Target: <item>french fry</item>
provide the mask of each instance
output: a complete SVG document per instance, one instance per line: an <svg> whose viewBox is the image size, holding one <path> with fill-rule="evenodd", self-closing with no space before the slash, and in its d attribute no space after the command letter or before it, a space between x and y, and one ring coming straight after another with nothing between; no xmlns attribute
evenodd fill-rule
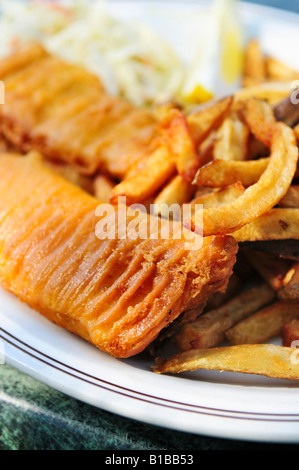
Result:
<svg viewBox="0 0 299 470"><path fill-rule="evenodd" d="M257 160L239 161L233 161L215 160L200 168L195 176L193 183L199 186L205 186L213 188L223 188L239 182L245 187L249 187L257 182L267 168L270 161L269 157Z"/></svg>
<svg viewBox="0 0 299 470"><path fill-rule="evenodd" d="M273 57L266 57L266 73L269 80L277 80L290 81L294 80L299 79L299 71L298 71L277 59Z"/></svg>
<svg viewBox="0 0 299 470"><path fill-rule="evenodd" d="M266 79L266 65L264 55L261 49L259 41L256 39L251 39L248 43L245 50L244 59L243 82L244 86L255 85L264 82Z"/></svg>
<svg viewBox="0 0 299 470"><path fill-rule="evenodd" d="M295 318L299 318L299 305L294 303L279 301L272 305L261 310L255 313L251 316L240 322L230 329L225 332L226 336L231 345L246 344L261 344L267 341L281 333L283 325L287 322Z"/></svg>
<svg viewBox="0 0 299 470"><path fill-rule="evenodd" d="M215 189L204 186L196 186L194 197L194 199L202 197L206 195L211 194L215 191Z"/></svg>
<svg viewBox="0 0 299 470"><path fill-rule="evenodd" d="M234 96L234 100L237 105L240 100L244 101L249 98L258 98L262 100L267 100L270 104L274 106L280 103L281 101L289 96L291 87L291 82L284 82L279 81L275 82L267 82L252 86L243 88L237 90Z"/></svg>
<svg viewBox="0 0 299 470"><path fill-rule="evenodd" d="M199 317L197 321L185 324L178 333L175 338L175 342L179 349L183 350L214 347L222 343L225 338L225 332L237 323L255 312L262 307L268 304L275 299L275 292L266 284L261 284L260 286L254 287L242 293L228 302L216 309L206 313Z"/></svg>
<svg viewBox="0 0 299 470"><path fill-rule="evenodd" d="M229 205L213 209L204 209L198 218L196 214L185 222L185 226L193 231L203 233L204 236L230 233L239 229L258 218L272 209L282 198L286 193L292 181L297 168L298 154L298 149L293 131L283 123L277 123L273 132L270 161L268 166L257 183L248 188L242 196Z"/></svg>
<svg viewBox="0 0 299 470"><path fill-rule="evenodd" d="M229 280L226 290L222 293L218 292L208 299L205 309L205 312L216 309L220 307L225 303L229 301L241 291L244 285L244 279L237 272L233 272Z"/></svg>
<svg viewBox="0 0 299 470"><path fill-rule="evenodd" d="M158 114L160 119L159 130L159 135L155 141L156 148L152 152L147 158L143 159L141 166L132 169L124 180L113 188L112 193L111 202L115 204L120 196L125 196L128 205L141 202L151 197L175 174L177 170L182 179L189 183L191 183L200 164L195 145L186 117L178 108L170 106L162 106ZM221 110L223 113L223 108L221 104ZM218 106L216 111L220 112Z"/></svg>
<svg viewBox="0 0 299 470"><path fill-rule="evenodd" d="M281 286L278 292L279 299L290 302L299 302L299 263L295 263L289 270L285 275Z"/></svg>
<svg viewBox="0 0 299 470"><path fill-rule="evenodd" d="M178 109L170 109L162 121L163 132L169 140L169 145L171 153L172 153L177 170L182 179L190 183L191 183L200 164L200 162L195 145L189 127L187 120L183 112Z"/></svg>
<svg viewBox="0 0 299 470"><path fill-rule="evenodd" d="M215 144L217 140L217 132L216 130L212 130L208 136L206 138L201 144L198 149L199 167L201 167L209 163L213 160L214 156L214 150ZM299 131L298 134L299 136Z"/></svg>
<svg viewBox="0 0 299 470"><path fill-rule="evenodd" d="M266 253L256 251L252 251L248 252L247 255L248 262L252 265L264 280L275 292L279 291L283 286L284 281L285 277L289 271L292 264L292 262L286 259L278 258L273 255Z"/></svg>
<svg viewBox="0 0 299 470"><path fill-rule="evenodd" d="M221 124L231 109L233 102L233 97L228 97L221 100L201 106L200 108L188 116L188 123L190 128L191 134L195 142L197 147L204 141L213 129L217 129Z"/></svg>
<svg viewBox="0 0 299 470"><path fill-rule="evenodd" d="M273 136L273 132L275 128L275 122L276 122L273 109L271 105L267 101L254 98L250 98L245 101L243 106L242 113L247 124L250 130L257 140L261 141L266 147L271 147L272 140Z"/></svg>
<svg viewBox="0 0 299 470"><path fill-rule="evenodd" d="M282 334L283 346L288 347L293 347L292 345L296 340L298 343L297 348L299 344L299 319L294 319L289 322L283 325L282 332Z"/></svg>
<svg viewBox="0 0 299 470"><path fill-rule="evenodd" d="M236 117L232 117L230 116L225 119L219 129L217 136L217 140L214 146L214 159L227 160L233 160L242 161L246 159L248 151L249 137L249 130L247 126L240 120Z"/></svg>
<svg viewBox="0 0 299 470"><path fill-rule="evenodd" d="M199 204L203 205L204 209L210 208L221 207L231 203L243 194L244 194L245 190L244 186L239 182L234 184L218 190L213 191L213 192L196 198L191 201L191 206L192 208Z"/></svg>
<svg viewBox="0 0 299 470"><path fill-rule="evenodd" d="M299 240L299 209L285 209L275 208L260 217L254 221L246 225L237 231L233 232L232 235L239 243L244 242L264 241L275 240L292 240L290 239Z"/></svg>
<svg viewBox="0 0 299 470"><path fill-rule="evenodd" d="M109 203L111 199L112 195L113 188L115 187L115 183L106 175L99 174L94 180L94 196L98 199L103 202Z"/></svg>
<svg viewBox="0 0 299 470"><path fill-rule="evenodd" d="M162 143L149 157L145 166L138 174L135 174L124 180L113 188L111 200L112 203L117 203L119 197L126 197L127 206L138 202L139 203L155 194L175 173L175 164L169 149L167 145Z"/></svg>
<svg viewBox="0 0 299 470"><path fill-rule="evenodd" d="M246 374L262 375L267 377L294 380L299 380L299 364L297 358L294 354L297 351L293 348L266 344L258 345L240 345L228 347L194 350L183 352L168 359L157 358L153 371L158 374L167 373L181 373L186 371L205 370L214 370L236 372Z"/></svg>
<svg viewBox="0 0 299 470"><path fill-rule="evenodd" d="M299 209L299 186L295 185L289 187L289 189L285 196L279 201L279 206L283 208L295 208Z"/></svg>
<svg viewBox="0 0 299 470"><path fill-rule="evenodd" d="M190 201L195 191L195 187L191 185L187 182L179 175L170 180L172 181L166 185L155 199L154 201L155 213L161 215L161 216L169 214L168 208L173 204L181 205ZM166 209L167 214L163 214Z"/></svg>

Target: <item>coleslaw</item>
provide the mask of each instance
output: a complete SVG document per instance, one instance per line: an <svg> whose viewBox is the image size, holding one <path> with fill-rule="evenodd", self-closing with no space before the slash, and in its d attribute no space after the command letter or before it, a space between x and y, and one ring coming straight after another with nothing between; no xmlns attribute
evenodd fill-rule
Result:
<svg viewBox="0 0 299 470"><path fill-rule="evenodd" d="M59 55L69 62L82 65L99 77L108 92L115 95L122 96L138 106L172 99L178 95L182 84L184 73L184 67L169 44L163 40L148 26L140 22L120 20L115 18L108 13L106 1L98 0L94 2L63 0L58 3L50 0L25 2L17 0L4 1L0 0L0 57L7 55L21 42L37 40L44 44L51 52Z"/></svg>
<svg viewBox="0 0 299 470"><path fill-rule="evenodd" d="M148 25L140 21L116 18L111 14L108 0L28 0L0 0L0 57L10 54L21 42L36 40L42 43L51 52L72 63L79 64L98 76L109 94L123 97L137 106L144 106L172 100L186 106L192 106L209 100L216 96L222 96L232 93L239 84L242 68L242 27L238 12L239 0L214 0L208 10L204 21L201 13L198 19L198 36L202 36L201 40L194 36L194 41L198 42L197 51L191 64L183 63L172 46Z"/></svg>

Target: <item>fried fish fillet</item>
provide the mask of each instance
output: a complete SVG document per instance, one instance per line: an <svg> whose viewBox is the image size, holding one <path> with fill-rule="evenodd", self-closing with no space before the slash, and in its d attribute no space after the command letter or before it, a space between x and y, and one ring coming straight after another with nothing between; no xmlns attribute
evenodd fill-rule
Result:
<svg viewBox="0 0 299 470"><path fill-rule="evenodd" d="M0 154L0 164L4 177L0 179L0 283L3 288L11 292L52 321L87 340L102 350L116 357L129 357L142 351L157 337L160 331L172 322L183 312L205 302L215 292L224 289L231 274L238 245L233 238L228 236L210 237L204 238L202 247L196 251L187 249L184 235L179 239L111 237L111 239L99 236L99 217L95 214L102 205L99 201L48 168L36 154L21 156L13 154ZM147 224L152 219L145 213ZM107 225L112 225L112 220L108 219ZM129 211L125 204L122 209ZM130 223L130 216L126 224Z"/></svg>
<svg viewBox="0 0 299 470"><path fill-rule="evenodd" d="M5 105L0 106L0 128L5 138L11 142L22 153L33 149L39 151L47 158L75 165L83 174L92 174L100 169L118 178L122 178L131 165L147 154L149 146L156 132L156 118L147 110L137 108L123 99L107 94L98 78L80 66L72 65L49 53L40 44L34 43L26 46L11 56L0 61L0 79L5 84Z"/></svg>

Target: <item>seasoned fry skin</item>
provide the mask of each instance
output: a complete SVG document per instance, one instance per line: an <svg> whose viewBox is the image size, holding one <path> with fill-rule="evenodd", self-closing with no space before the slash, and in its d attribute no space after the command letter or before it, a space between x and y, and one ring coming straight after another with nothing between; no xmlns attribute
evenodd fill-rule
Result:
<svg viewBox="0 0 299 470"><path fill-rule="evenodd" d="M202 248L195 250L186 249L185 239L122 239L100 240L95 233L99 219L95 214L100 202L72 184L43 164L41 159L34 153L26 157L9 154L0 154L0 163L5 178L0 178L0 283L3 288L11 292L52 321L89 341L102 350L116 357L129 357L142 351L156 338L160 331L185 311L205 302L214 292L224 290L231 274L238 245L231 236L204 238ZM150 217L146 216L149 224Z"/></svg>
<svg viewBox="0 0 299 470"><path fill-rule="evenodd" d="M23 48L11 56L0 61L0 80L4 82L6 95L6 102L0 109L1 130L5 138L9 141L21 152L27 152L31 150L38 150L47 158L76 166L83 174L93 174L100 169L118 178L122 178L131 165L147 154L148 148L156 131L156 118L148 110L136 108L125 100L107 94L98 78L81 67L69 64L50 54L41 46L34 43Z"/></svg>

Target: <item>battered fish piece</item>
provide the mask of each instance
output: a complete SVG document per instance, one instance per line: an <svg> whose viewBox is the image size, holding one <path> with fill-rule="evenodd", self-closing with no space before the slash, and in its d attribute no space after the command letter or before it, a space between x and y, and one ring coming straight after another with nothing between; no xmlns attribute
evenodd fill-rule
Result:
<svg viewBox="0 0 299 470"><path fill-rule="evenodd" d="M4 136L8 140L21 152L27 152L33 149L39 151L47 158L67 163L77 167L84 174L93 174L98 170L105 171L115 177L122 179L132 164L145 156L156 132L156 118L147 110L137 108L124 100L106 93L99 79L80 66L72 65L49 53L39 44L34 43L26 46L11 56L0 61L0 79L5 85L5 105L0 106L0 129Z"/></svg>
<svg viewBox="0 0 299 470"><path fill-rule="evenodd" d="M0 154L0 164L4 177L0 179L0 283L3 288L11 292L52 321L87 340L100 349L114 356L125 358L143 351L158 335L160 331L176 319L181 313L205 302L214 292L225 289L236 258L237 244L231 236L206 237L201 248L195 251L186 248L186 238L165 240L160 238L134 239L100 239L103 234L98 225L104 219L96 215L96 210L103 208L99 201L51 170L36 154L21 156L13 154ZM111 230L113 220L108 216L107 225ZM125 212L128 216L127 229L131 220L131 213ZM150 216L144 214L149 225L151 220ZM127 207L123 205L123 210L130 211Z"/></svg>

